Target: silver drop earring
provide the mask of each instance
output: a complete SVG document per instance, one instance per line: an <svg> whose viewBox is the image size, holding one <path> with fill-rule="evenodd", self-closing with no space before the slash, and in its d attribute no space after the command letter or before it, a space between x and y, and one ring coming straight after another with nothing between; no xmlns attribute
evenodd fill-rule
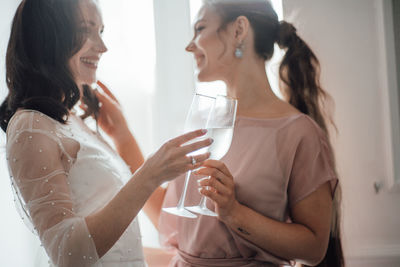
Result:
<svg viewBox="0 0 400 267"><path fill-rule="evenodd" d="M243 52L238 46L235 51L235 57L240 59L241 58L243 57Z"/></svg>
<svg viewBox="0 0 400 267"><path fill-rule="evenodd" d="M235 56L236 58L241 59L243 56L243 49L242 51L243 47L243 43L241 43L235 50Z"/></svg>

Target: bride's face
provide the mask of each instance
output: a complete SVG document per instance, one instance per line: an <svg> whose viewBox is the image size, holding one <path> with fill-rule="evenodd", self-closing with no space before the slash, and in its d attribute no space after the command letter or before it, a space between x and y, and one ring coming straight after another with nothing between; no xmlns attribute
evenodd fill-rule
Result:
<svg viewBox="0 0 400 267"><path fill-rule="evenodd" d="M98 5L95 0L84 0L80 2L80 9L82 16L82 21L79 22L79 30L83 37L83 44L81 48L68 62L76 83L80 87L84 84L92 84L96 82L96 74L98 63L103 53L107 52L107 49L102 39L102 35L104 28L102 17Z"/></svg>

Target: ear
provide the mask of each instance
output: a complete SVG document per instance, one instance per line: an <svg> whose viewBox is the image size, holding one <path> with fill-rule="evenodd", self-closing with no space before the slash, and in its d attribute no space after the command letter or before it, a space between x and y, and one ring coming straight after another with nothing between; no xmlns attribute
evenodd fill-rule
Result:
<svg viewBox="0 0 400 267"><path fill-rule="evenodd" d="M250 23L247 17L243 16L239 16L234 23L235 29L235 38L238 44L242 43L244 39L246 39L247 36L249 31L250 25Z"/></svg>

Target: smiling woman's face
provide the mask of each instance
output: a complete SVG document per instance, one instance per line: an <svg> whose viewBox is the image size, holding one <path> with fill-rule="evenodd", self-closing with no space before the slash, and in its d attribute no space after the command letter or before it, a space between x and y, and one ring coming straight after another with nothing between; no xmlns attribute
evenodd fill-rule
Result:
<svg viewBox="0 0 400 267"><path fill-rule="evenodd" d="M85 83L89 85L96 82L96 76L97 66L102 54L106 52L107 49L102 39L102 34L104 27L102 17L97 3L93 0L83 0L80 4L80 11L82 15L82 21L79 22L79 30L83 37L84 42L80 50L75 55L74 54L68 62L76 83L80 89Z"/></svg>
<svg viewBox="0 0 400 267"><path fill-rule="evenodd" d="M203 82L217 80L221 79L229 73L229 69L234 59L233 54L234 56L235 43L234 39L230 38L228 27L226 29L220 30L221 22L220 16L213 10L204 5L203 8L199 11L194 28L195 33L193 38L186 48L187 51L193 53L196 61L198 72L198 80Z"/></svg>

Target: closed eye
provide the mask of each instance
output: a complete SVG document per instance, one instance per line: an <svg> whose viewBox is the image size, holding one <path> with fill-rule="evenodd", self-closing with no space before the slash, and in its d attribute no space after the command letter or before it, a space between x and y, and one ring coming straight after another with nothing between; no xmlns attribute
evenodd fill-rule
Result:
<svg viewBox="0 0 400 267"><path fill-rule="evenodd" d="M196 27L195 30L196 33L199 33L206 27L202 26L198 26L200 27Z"/></svg>

